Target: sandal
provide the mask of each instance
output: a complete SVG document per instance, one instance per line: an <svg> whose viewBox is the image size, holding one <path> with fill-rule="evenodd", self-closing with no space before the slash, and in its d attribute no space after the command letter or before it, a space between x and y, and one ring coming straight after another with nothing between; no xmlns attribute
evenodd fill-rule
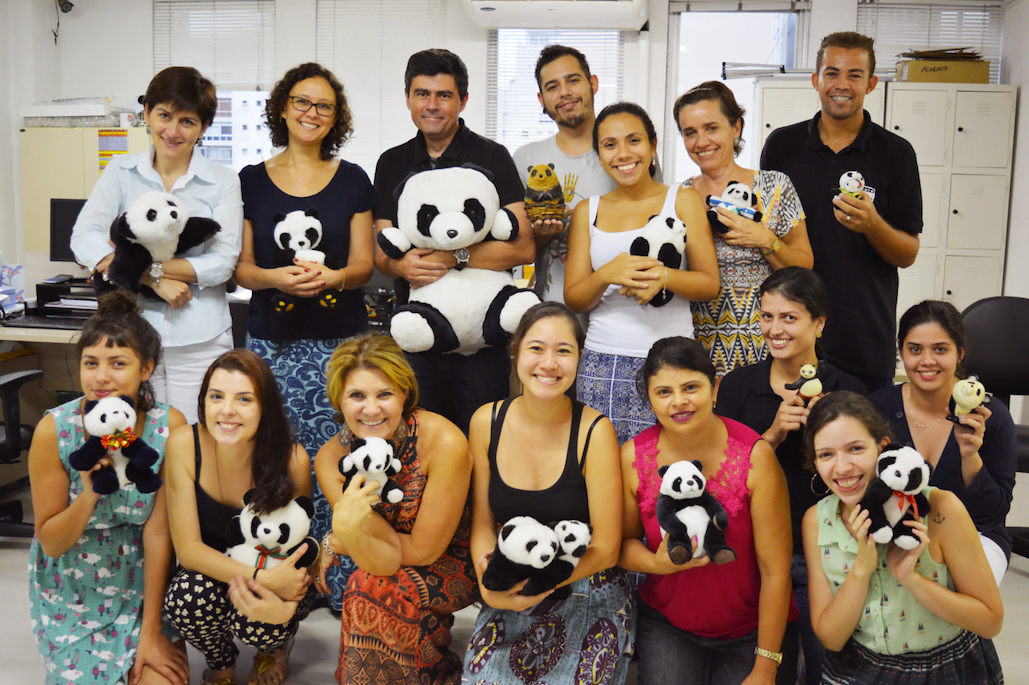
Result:
<svg viewBox="0 0 1029 685"><path fill-rule="evenodd" d="M210 669L206 669L203 673L201 679L201 685L237 685L236 679L232 677L227 677L216 680L210 680Z"/></svg>
<svg viewBox="0 0 1029 685"><path fill-rule="evenodd" d="M259 651L255 654L251 671L248 677L248 683L255 682L259 684L263 683L262 676L270 669L288 660L291 651L293 646L293 640L291 637L284 645L282 650L276 655L266 654ZM282 679L279 681L284 683L288 676L288 663L284 669ZM250 680L254 675L258 676L256 680ZM235 683L225 684L228 685L235 685ZM220 683L211 685L223 685Z"/></svg>

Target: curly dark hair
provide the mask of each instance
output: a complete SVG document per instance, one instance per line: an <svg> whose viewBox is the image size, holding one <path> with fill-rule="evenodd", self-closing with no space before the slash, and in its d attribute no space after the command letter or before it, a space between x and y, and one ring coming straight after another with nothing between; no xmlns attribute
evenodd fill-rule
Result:
<svg viewBox="0 0 1029 685"><path fill-rule="evenodd" d="M286 147L289 141L288 130L282 112L289 103L288 98L292 89L298 82L315 77L321 77L327 81L334 91L337 109L334 127L321 143L321 156L323 160L332 159L346 142L353 131L353 117L346 98L343 86L331 71L316 63L308 62L297 66L289 70L275 86L266 102L265 111L265 122L270 132L272 144L276 147Z"/></svg>

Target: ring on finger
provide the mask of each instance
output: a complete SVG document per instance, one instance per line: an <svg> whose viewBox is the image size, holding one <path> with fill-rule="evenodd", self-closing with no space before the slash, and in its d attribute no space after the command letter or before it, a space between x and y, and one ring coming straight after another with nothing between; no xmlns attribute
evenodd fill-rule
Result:
<svg viewBox="0 0 1029 685"><path fill-rule="evenodd" d="M851 220L851 216L849 215L845 215L845 219L846 221L850 221Z"/></svg>

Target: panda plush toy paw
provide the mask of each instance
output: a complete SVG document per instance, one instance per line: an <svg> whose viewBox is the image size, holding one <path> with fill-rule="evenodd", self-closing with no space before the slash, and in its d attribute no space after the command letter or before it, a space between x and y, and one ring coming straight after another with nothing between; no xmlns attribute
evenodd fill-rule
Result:
<svg viewBox="0 0 1029 685"><path fill-rule="evenodd" d="M232 518L226 530L227 556L256 569L271 569L292 554L303 543L307 543L306 549L295 565L299 568L308 567L317 559L319 548L318 541L309 536L311 520L314 515L314 504L308 496L297 497L282 508L263 514L256 513L251 505L255 490L248 490L243 499L245 505L238 516Z"/></svg>
<svg viewBox="0 0 1029 685"><path fill-rule="evenodd" d="M406 353L421 352L471 354L485 346L506 344L525 311L540 301L532 291L515 287L512 275L505 271L469 268L460 262L437 281L412 290L408 303L396 309L391 320L390 334ZM377 237L379 247L389 258L400 259L414 247L458 252L484 240L514 241L518 234L518 221L510 211L501 207L498 193L490 178L482 170L466 166L425 171L409 176L398 190L397 226L384 228Z"/></svg>
<svg viewBox="0 0 1029 685"><path fill-rule="evenodd" d="M879 544L893 543L902 548L908 550L918 547L920 541L913 533L911 528L903 523L907 520L919 520L931 511L929 502L922 490L927 486L931 473L931 465L912 447L888 444L879 455L876 465L876 478L870 483L860 504L861 508L868 511L871 523L868 535Z"/></svg>
<svg viewBox="0 0 1029 685"><path fill-rule="evenodd" d="M112 494L131 481L140 493L152 493L159 489L164 480L153 469L160 456L156 450L132 433L137 417L132 398L126 395L119 397L108 396L98 400L87 400L82 420L83 426L90 436L82 446L70 454L69 463L76 471L90 471L102 457L110 456L114 466L103 466L91 475L94 493L103 495Z"/></svg>
<svg viewBox="0 0 1029 685"><path fill-rule="evenodd" d="M276 267L292 266L296 260L318 264L333 270L340 269L341 262L335 254L319 248L323 237L323 227L316 209L310 208L305 210L295 210L288 213L278 213L272 218L276 223L273 234L276 250L274 262ZM283 342L296 339L302 329L296 326L295 322L302 320L310 324L324 319L326 310L334 309L343 294L340 289L327 289L314 298L297 297L275 290L270 299L269 333L273 342Z"/></svg>
<svg viewBox="0 0 1029 685"><path fill-rule="evenodd" d="M141 286L140 280L154 263L162 263L195 247L214 236L220 229L220 225L212 219L190 216L183 202L172 194L154 191L142 195L113 221L110 231L110 238L115 247L114 254L105 276L94 274L94 286L98 295L120 288L152 298L158 297L149 287Z"/></svg>
<svg viewBox="0 0 1029 685"><path fill-rule="evenodd" d="M977 412L978 407L987 405L992 401L992 397L985 389L984 385L974 375L956 382L949 403L949 412L946 418L953 423L960 425L960 416L970 413Z"/></svg>
<svg viewBox="0 0 1029 685"><path fill-rule="evenodd" d="M743 183L731 180L720 198L709 194L706 199L706 203L713 209L708 210L707 214L711 228L714 232L724 235L731 229L719 220L716 208L721 207L738 215L756 222L760 222L762 218L762 213L754 208L757 206L757 198L750 187Z"/></svg>
<svg viewBox="0 0 1029 685"><path fill-rule="evenodd" d="M656 506L656 517L662 533L668 535L667 552L673 563L681 565L693 559L709 556L716 565L736 560L736 552L726 544L725 531L728 524L728 517L723 507L713 495L706 491L706 480L702 472L702 464L699 460L685 461L659 467L658 472L662 479ZM696 540L696 551L691 545Z"/></svg>
<svg viewBox="0 0 1029 685"><path fill-rule="evenodd" d="M396 445L391 441L376 437L363 438L353 437L350 443L350 453L344 456L339 463L340 472L346 477L344 490L354 476L360 474L368 481L374 481L380 484L379 494L381 501L396 504L404 498L404 491L392 478L400 472L401 466L399 459L394 456Z"/></svg>
<svg viewBox="0 0 1029 685"><path fill-rule="evenodd" d="M680 268L687 238L687 230L685 224L676 217L654 215L648 222L639 236L634 239L629 250L631 255L652 257L658 259L668 268ZM674 295L663 288L648 303L653 306L660 307L671 301Z"/></svg>

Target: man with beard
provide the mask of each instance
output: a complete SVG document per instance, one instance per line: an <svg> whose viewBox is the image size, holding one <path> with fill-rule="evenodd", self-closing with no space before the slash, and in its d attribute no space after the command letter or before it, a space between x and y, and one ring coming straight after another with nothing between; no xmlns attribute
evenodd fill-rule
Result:
<svg viewBox="0 0 1029 685"><path fill-rule="evenodd" d="M821 42L811 80L820 97L821 109L812 120L774 130L765 143L760 168L781 171L791 177L805 209L809 236L814 258L814 268L828 287L832 315L824 330L823 352L830 363L862 380L871 392L892 383L895 370L895 331L899 268L911 266L917 255L922 224L921 190L915 153L908 141L873 123L863 108L864 96L877 86L873 40L856 32L843 32L827 35ZM842 174L858 171L864 179L864 189L854 196L840 189Z"/></svg>
<svg viewBox="0 0 1029 685"><path fill-rule="evenodd" d="M535 69L539 90L538 99L545 112L559 126L556 135L523 146L514 153L514 161L524 187L529 185L531 168L543 166L551 169L563 191L565 208L563 220L551 219L532 222L536 245L536 293L543 299L563 302L564 272L567 255L567 224L573 209L581 199L606 193L614 188L614 182L602 169L592 146L592 133L595 119L594 98L598 88L598 78L591 74L585 55L573 48L559 45L549 45L541 51Z"/></svg>

